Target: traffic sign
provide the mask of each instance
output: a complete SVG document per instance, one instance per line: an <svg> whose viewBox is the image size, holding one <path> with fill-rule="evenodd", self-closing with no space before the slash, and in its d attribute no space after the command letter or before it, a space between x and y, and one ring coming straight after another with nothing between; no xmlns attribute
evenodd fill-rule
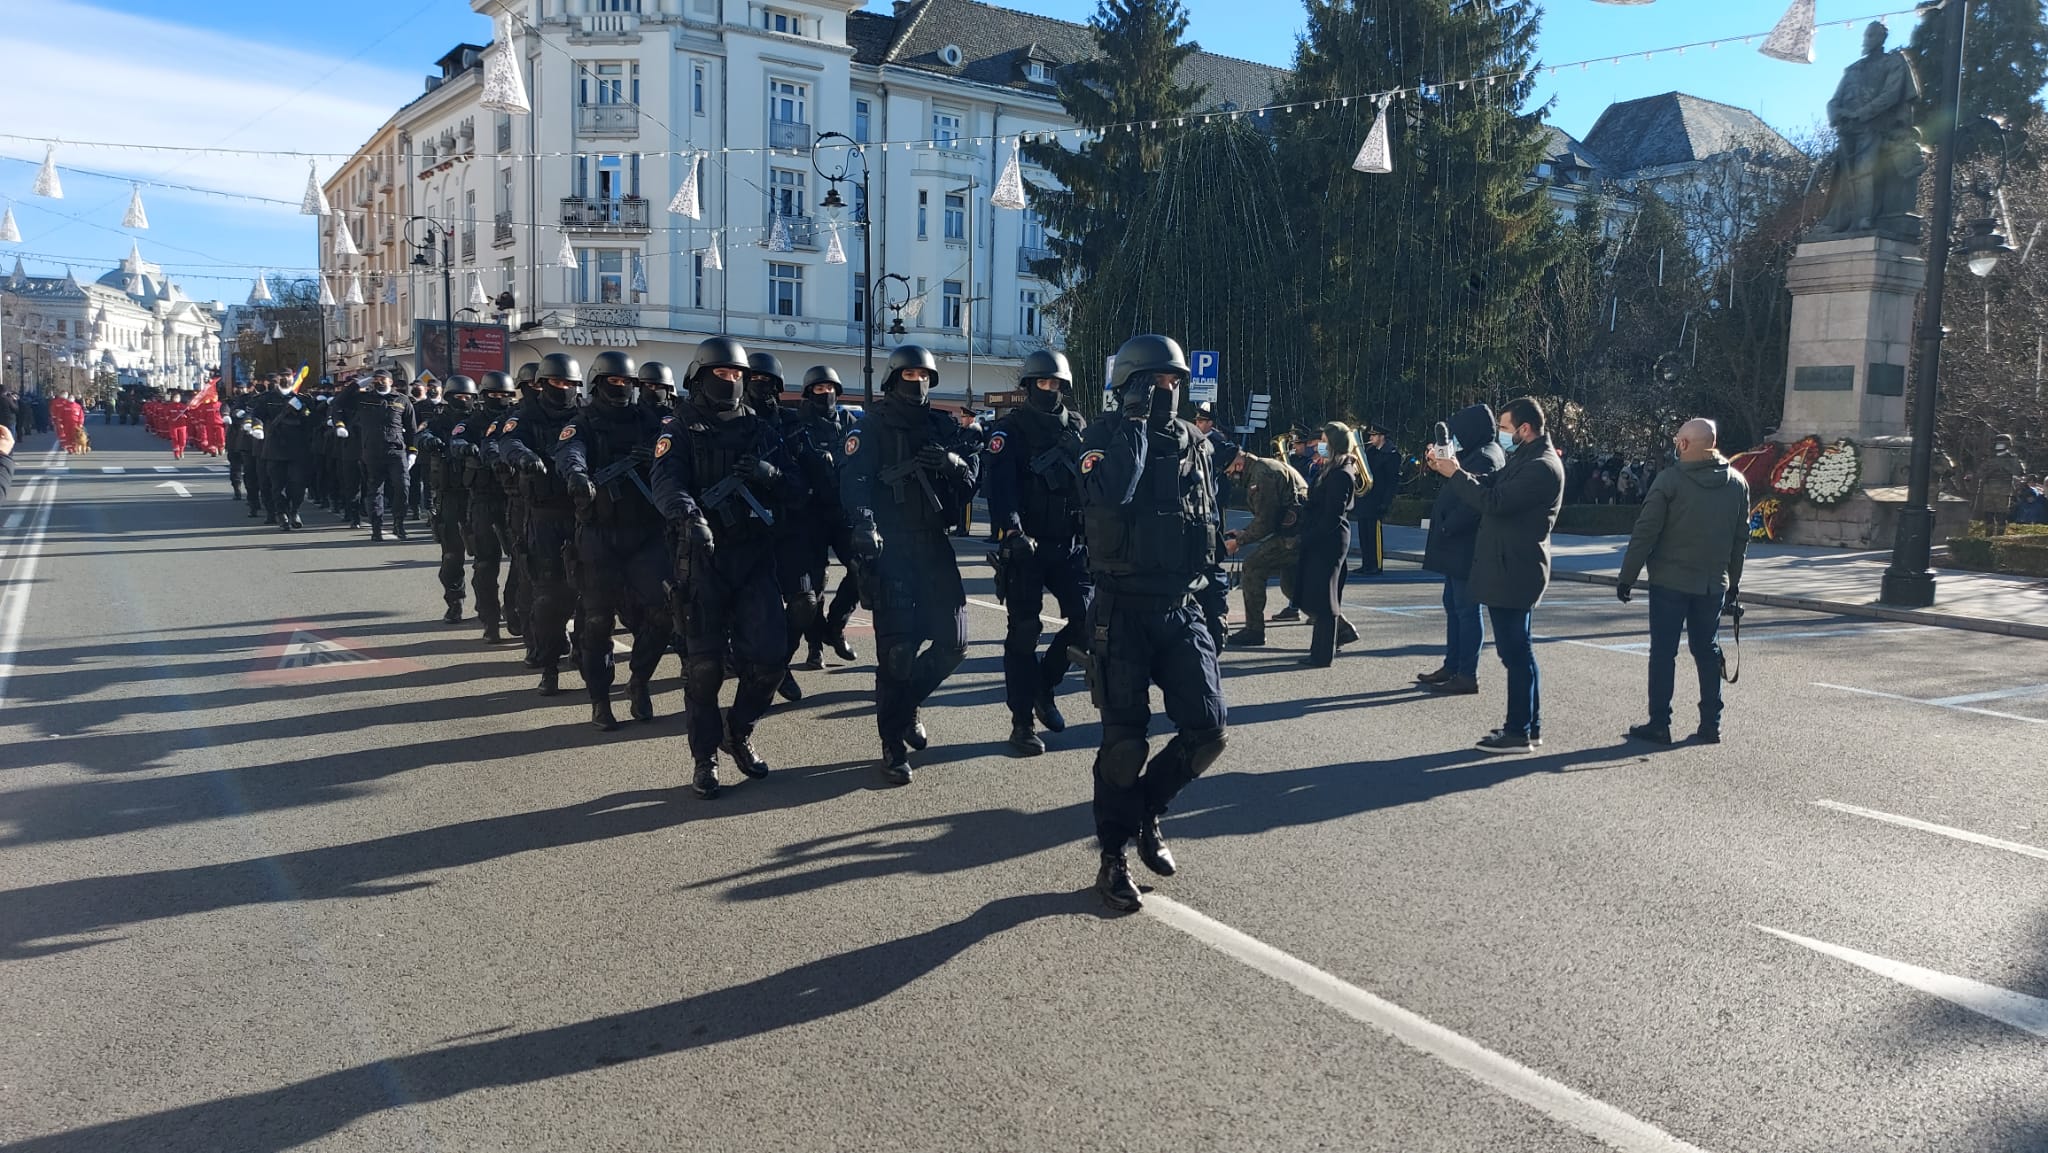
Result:
<svg viewBox="0 0 2048 1153"><path fill-rule="evenodd" d="M1187 398L1193 403L1211 402L1216 398L1220 373L1220 354L1213 351L1196 351L1190 356L1191 378Z"/></svg>
<svg viewBox="0 0 2048 1153"><path fill-rule="evenodd" d="M1250 432L1264 427L1270 410L1271 394L1253 394L1249 399L1243 431Z"/></svg>

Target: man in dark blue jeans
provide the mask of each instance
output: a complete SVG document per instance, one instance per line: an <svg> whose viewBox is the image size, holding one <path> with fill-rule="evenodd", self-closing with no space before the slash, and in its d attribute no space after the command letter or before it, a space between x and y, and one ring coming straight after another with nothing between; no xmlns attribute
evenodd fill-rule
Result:
<svg viewBox="0 0 2048 1153"><path fill-rule="evenodd" d="M1493 432L1507 462L1492 474L1479 478L1461 466L1457 454L1433 447L1427 464L1445 478L1445 488L1479 517L1470 572L1471 595L1488 609L1495 632L1496 652L1504 667L1507 681L1507 714L1505 724L1477 742L1488 753L1526 753L1541 745L1540 682L1530 636L1533 609L1546 591L1550 575L1550 535L1562 503L1565 471L1545 431L1545 414L1536 399L1523 396L1503 407Z"/></svg>
<svg viewBox="0 0 2048 1153"><path fill-rule="evenodd" d="M1670 728L1677 650L1681 632L1687 637L1700 685L1700 724L1694 739L1705 744L1720 742L1722 706L1718 621L1724 610L1735 603L1748 539L1749 494L1745 480L1718 454L1715 424L1697 417L1684 423L1673 438L1679 465L1661 471L1646 496L1622 564L1617 587L1617 598L1628 604L1639 575L1648 567L1651 647L1648 676L1650 719L1629 729L1630 737L1656 744L1672 744Z"/></svg>
<svg viewBox="0 0 2048 1153"><path fill-rule="evenodd" d="M1481 517L1448 485L1441 487L1431 511L1422 567L1444 577L1443 603L1446 616L1446 650L1441 668L1417 676L1417 681L1444 695L1477 695L1478 660L1485 633L1480 603L1472 588L1471 574ZM1496 442L1496 416L1485 404L1470 405L1446 422L1461 470L1476 478L1485 478L1506 464L1505 454ZM1362 524L1362 531L1378 532L1378 523ZM1381 482L1375 475L1375 492Z"/></svg>

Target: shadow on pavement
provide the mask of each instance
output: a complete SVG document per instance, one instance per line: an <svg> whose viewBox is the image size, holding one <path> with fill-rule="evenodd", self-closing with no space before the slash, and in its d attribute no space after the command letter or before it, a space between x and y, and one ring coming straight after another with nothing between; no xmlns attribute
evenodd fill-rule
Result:
<svg viewBox="0 0 2048 1153"><path fill-rule="evenodd" d="M16 1153L105 1153L112 1150L194 1153L231 1148L238 1153L269 1153L300 1147L400 1104L438 1101L481 1089L525 1084L767 1034L855 1011L887 998L992 936L1047 917L1096 915L1080 893L1015 895L990 902L964 918L928 931L809 962L761 979L656 1005L550 1028L479 1040L425 1052L394 1056L267 1090L20 1141L6 1147Z"/></svg>

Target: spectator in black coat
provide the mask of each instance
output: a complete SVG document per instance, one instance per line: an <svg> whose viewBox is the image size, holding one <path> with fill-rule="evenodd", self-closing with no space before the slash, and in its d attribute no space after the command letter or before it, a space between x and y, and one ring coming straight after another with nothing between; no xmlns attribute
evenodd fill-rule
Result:
<svg viewBox="0 0 2048 1153"><path fill-rule="evenodd" d="M1321 429L1321 465L1301 514L1296 585L1300 608L1312 622L1311 650L1305 663L1311 667L1330 667L1336 647L1357 639L1356 630L1342 614L1341 593L1351 531L1347 515L1356 501L1368 495L1373 482L1358 448L1355 433L1346 425L1333 421Z"/></svg>
<svg viewBox="0 0 2048 1153"><path fill-rule="evenodd" d="M1353 576L1377 576L1383 574L1384 558L1383 523L1400 488L1403 468L1402 455L1391 445L1385 428L1371 427L1361 456L1370 478L1369 491L1354 504L1352 515L1357 524L1361 561Z"/></svg>
<svg viewBox="0 0 2048 1153"><path fill-rule="evenodd" d="M1473 695L1479 691L1476 675L1485 633L1480 603L1472 590L1471 573L1481 516L1447 485L1440 489L1431 511L1422 568L1444 576L1443 603L1446 616L1446 654L1439 669L1419 675L1416 680L1444 694ZM1485 404L1474 404L1458 412L1447 423L1457 450L1458 468L1482 482L1505 465L1507 457L1496 441L1496 416Z"/></svg>

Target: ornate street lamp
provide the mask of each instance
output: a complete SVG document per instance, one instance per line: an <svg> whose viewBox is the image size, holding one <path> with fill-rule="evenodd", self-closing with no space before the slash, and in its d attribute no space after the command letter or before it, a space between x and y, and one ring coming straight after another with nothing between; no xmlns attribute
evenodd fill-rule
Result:
<svg viewBox="0 0 2048 1153"><path fill-rule="evenodd" d="M819 208L835 216L847 208L837 189L841 182L852 182L859 190L859 200L854 213L854 222L860 229L862 237L862 279L865 284L872 276L872 232L869 210L870 173L863 146L848 135L838 132L818 133L812 152L814 170L831 185ZM875 296L871 290L863 310L863 395L865 404L872 405L874 401L873 379L874 375L873 352L875 341ZM843 140L841 161L833 170L827 171L822 164L823 147L828 140ZM858 164L859 176L857 182L852 175L854 164Z"/></svg>

